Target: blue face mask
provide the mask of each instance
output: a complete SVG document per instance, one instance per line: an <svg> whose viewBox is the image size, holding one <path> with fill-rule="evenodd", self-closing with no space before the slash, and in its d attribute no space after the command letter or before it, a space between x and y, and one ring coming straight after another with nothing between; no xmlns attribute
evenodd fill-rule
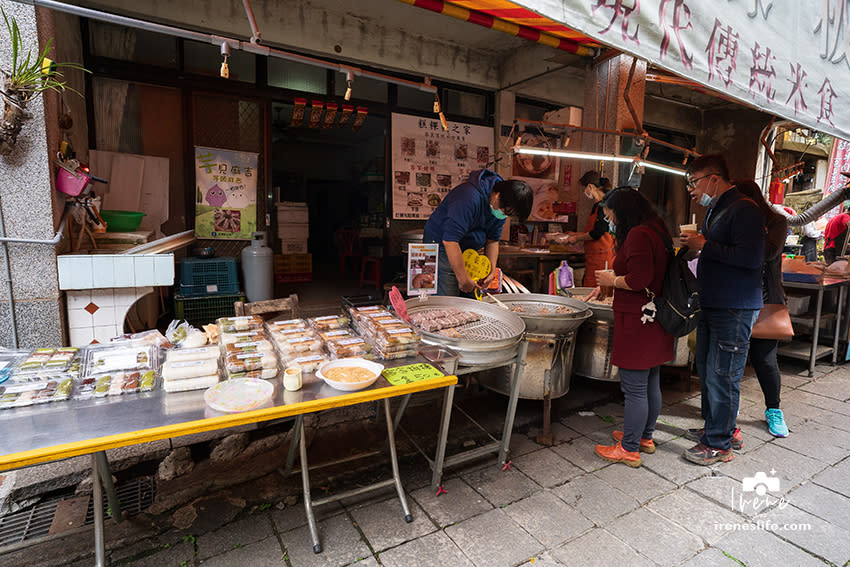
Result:
<svg viewBox="0 0 850 567"><path fill-rule="evenodd" d="M710 206L712 201L712 197L705 193L703 193L700 197L699 203L703 206L705 207L709 207Z"/></svg>
<svg viewBox="0 0 850 567"><path fill-rule="evenodd" d="M612 233L616 233L616 224L612 221L609 218L607 221L609 227L609 231Z"/></svg>
<svg viewBox="0 0 850 567"><path fill-rule="evenodd" d="M498 209L495 209L491 204L490 208L491 212L495 218L500 219L498 220L503 220L507 219L507 215L502 211Z"/></svg>

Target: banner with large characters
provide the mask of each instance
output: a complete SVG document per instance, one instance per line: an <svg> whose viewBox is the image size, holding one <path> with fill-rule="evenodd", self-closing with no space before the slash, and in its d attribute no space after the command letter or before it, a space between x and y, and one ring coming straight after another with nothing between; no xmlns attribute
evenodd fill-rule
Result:
<svg viewBox="0 0 850 567"><path fill-rule="evenodd" d="M197 238L216 239L251 240L251 232L257 231L257 178L258 154L206 147L195 146L196 189L195 204L195 234Z"/></svg>
<svg viewBox="0 0 850 567"><path fill-rule="evenodd" d="M429 118L392 113L392 206L394 219L427 219L451 189L467 179L470 172L492 166L493 156L493 128L449 121L447 132L437 117Z"/></svg>

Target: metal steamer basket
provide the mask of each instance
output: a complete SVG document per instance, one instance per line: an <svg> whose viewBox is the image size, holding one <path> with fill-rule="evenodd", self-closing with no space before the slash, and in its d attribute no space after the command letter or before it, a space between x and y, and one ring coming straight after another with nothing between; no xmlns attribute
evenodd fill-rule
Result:
<svg viewBox="0 0 850 567"><path fill-rule="evenodd" d="M576 331L592 314L586 303L577 300L553 295L524 294L501 294L498 298L524 321L527 329L525 339L528 344L525 367L520 378L519 397L526 399L546 400L561 397L569 391L576 340ZM512 375L508 368L498 368L482 372L478 378L482 385L500 393L509 394ZM559 308L569 308L568 312L558 312ZM495 304L489 296L485 301Z"/></svg>
<svg viewBox="0 0 850 567"><path fill-rule="evenodd" d="M420 331L423 343L448 347L460 355L459 364L469 366L485 365L489 366L507 363L517 355L518 350L527 326L520 317L495 305L465 298L438 296L430 296L422 300L415 298L406 300L408 314L431 310L455 308L478 314L482 319L453 328L461 337L449 337L436 332Z"/></svg>

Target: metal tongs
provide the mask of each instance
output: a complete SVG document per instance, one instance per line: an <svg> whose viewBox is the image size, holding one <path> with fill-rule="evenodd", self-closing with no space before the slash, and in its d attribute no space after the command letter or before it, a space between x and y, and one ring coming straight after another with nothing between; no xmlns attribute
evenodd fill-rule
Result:
<svg viewBox="0 0 850 567"><path fill-rule="evenodd" d="M489 291L481 289L475 291L482 296L488 296L493 299L494 302L504 309L510 311L510 308L498 299L495 294Z"/></svg>

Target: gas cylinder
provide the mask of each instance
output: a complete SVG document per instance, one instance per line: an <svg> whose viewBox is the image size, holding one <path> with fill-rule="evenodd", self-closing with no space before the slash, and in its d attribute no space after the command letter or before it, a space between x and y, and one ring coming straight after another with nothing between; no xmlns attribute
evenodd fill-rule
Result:
<svg viewBox="0 0 850 567"><path fill-rule="evenodd" d="M266 244L266 232L252 232L250 246L243 249L241 254L242 268L246 295L249 302L273 299L273 251Z"/></svg>

